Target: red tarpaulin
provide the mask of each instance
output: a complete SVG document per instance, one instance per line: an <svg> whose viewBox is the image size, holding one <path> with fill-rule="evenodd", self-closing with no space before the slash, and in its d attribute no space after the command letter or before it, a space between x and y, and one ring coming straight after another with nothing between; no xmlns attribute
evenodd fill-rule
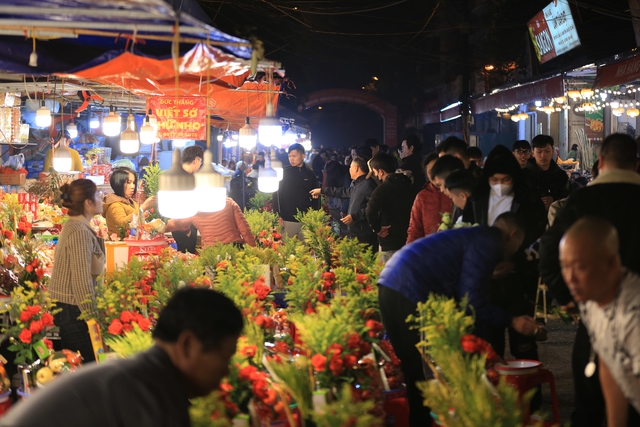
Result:
<svg viewBox="0 0 640 427"><path fill-rule="evenodd" d="M631 82L640 78L640 56L636 56L617 63L602 66L598 68L596 77L592 88L597 89L620 85Z"/></svg>
<svg viewBox="0 0 640 427"><path fill-rule="evenodd" d="M531 102L538 100L560 97L564 95L564 88L562 75L548 79L537 81L502 91L476 99L470 101L472 114L480 114L498 108L503 108L508 106Z"/></svg>

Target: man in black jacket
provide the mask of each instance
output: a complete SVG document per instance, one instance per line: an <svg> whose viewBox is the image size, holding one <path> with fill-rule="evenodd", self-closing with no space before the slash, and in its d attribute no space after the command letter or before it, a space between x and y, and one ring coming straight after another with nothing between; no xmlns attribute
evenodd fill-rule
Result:
<svg viewBox="0 0 640 427"><path fill-rule="evenodd" d="M367 220L372 230L378 234L378 240L383 254L381 260L385 262L406 243L412 205L415 197L412 187L411 179L401 173L395 173L396 167L396 161L394 157L385 153L378 153L371 161L370 166L374 175L382 182L374 191L367 205L365 212Z"/></svg>
<svg viewBox="0 0 640 427"><path fill-rule="evenodd" d="M599 159L600 174L590 185L571 194L549 230L541 238L539 266L542 278L559 304L569 311L575 310L575 303L562 277L559 261L559 243L564 233L580 218L590 216L608 219L616 227L620 238L620 253L623 266L636 273L640 273L640 213L640 176L636 171L638 161L635 140L626 134L613 134L604 139ZM585 374L585 366L589 363L591 352L588 334L583 324L579 324L572 358L575 394L575 407L572 417L572 425L577 427L586 426L600 426L604 417L604 402L597 372L587 378Z"/></svg>
<svg viewBox="0 0 640 427"><path fill-rule="evenodd" d="M450 155L456 157L462 161L464 165L464 168L471 172L476 180L481 180L484 171L474 162L472 162L469 156L467 144L459 138L452 136L447 138L436 147L439 157L442 157L446 155Z"/></svg>
<svg viewBox="0 0 640 427"><path fill-rule="evenodd" d="M422 156L421 152L422 148L422 144L416 135L410 135L401 143L400 155L402 162L399 169L411 171L413 181L412 186L412 190L415 197L422 188L426 182L426 178L422 166Z"/></svg>
<svg viewBox="0 0 640 427"><path fill-rule="evenodd" d="M378 251L378 242L377 235L370 229L365 213L365 209L370 198L377 186L374 180L365 178L369 172L366 160L360 157L355 157L350 164L349 173L352 180L353 180L349 188L338 187L332 187L316 188L310 192L313 198L318 198L320 194L349 200L347 215L340 220L348 226L349 236L353 238L357 238L360 242L369 245L375 253Z"/></svg>
<svg viewBox="0 0 640 427"><path fill-rule="evenodd" d="M283 226L286 237L298 236L299 240L303 240L301 225L294 216L299 212L305 212L310 209L318 209L318 203L311 198L310 191L317 187L317 180L315 174L311 170L307 168L304 162L305 156L305 151L302 145L297 143L290 146L288 151L291 167L284 168L283 173L283 178L279 185L279 189L273 196L273 210L280 215L280 221Z"/></svg>
<svg viewBox="0 0 640 427"><path fill-rule="evenodd" d="M570 186L568 176L566 172L559 168L555 161L552 159L554 151L554 141L552 137L547 135L538 135L532 139L533 153L533 157L528 160L525 170L525 175L531 182L534 190L541 199L547 210L553 202L567 197L570 191Z"/></svg>

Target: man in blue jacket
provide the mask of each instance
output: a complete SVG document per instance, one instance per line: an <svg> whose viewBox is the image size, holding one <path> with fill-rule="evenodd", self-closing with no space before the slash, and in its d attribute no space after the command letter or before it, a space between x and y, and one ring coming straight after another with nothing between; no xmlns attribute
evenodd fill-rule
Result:
<svg viewBox="0 0 640 427"><path fill-rule="evenodd" d="M407 316L416 313L417 303L426 301L431 293L461 300L466 294L476 316L475 334L482 336L488 327L511 327L525 335L533 335L538 327L533 318L526 316L510 318L505 311L489 302L489 282L494 274L499 274L498 264L512 256L522 244L524 236L524 225L516 214L508 212L499 216L492 227L482 226L455 229L437 233L415 241L405 246L388 261L380 276L379 283L379 303L383 323L392 345L402 364L410 410L410 425L414 427L427 425L430 421L428 408L423 407L423 400L415 384L425 380L421 356L415 346L419 341L419 333L405 322Z"/></svg>

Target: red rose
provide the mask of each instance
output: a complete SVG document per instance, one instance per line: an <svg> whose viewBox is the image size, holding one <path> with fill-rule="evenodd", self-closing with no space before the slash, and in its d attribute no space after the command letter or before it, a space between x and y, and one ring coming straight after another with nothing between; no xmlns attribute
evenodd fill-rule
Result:
<svg viewBox="0 0 640 427"><path fill-rule="evenodd" d="M43 268L37 268L36 271L36 275L38 279L41 279L44 275L45 273Z"/></svg>
<svg viewBox="0 0 640 427"><path fill-rule="evenodd" d="M380 322L370 319L365 322L365 326L369 329L369 336L373 338L377 336L382 330L383 326Z"/></svg>
<svg viewBox="0 0 640 427"><path fill-rule="evenodd" d="M29 331L33 334L37 334L41 332L42 331L44 326L42 321L34 320L36 321L32 321L29 327Z"/></svg>
<svg viewBox="0 0 640 427"><path fill-rule="evenodd" d="M35 306L27 306L26 310L30 312L32 315L36 315L40 313L41 309L42 308L38 305L33 305Z"/></svg>
<svg viewBox="0 0 640 427"><path fill-rule="evenodd" d="M25 268L25 269L28 273L32 273L33 271L33 267L31 265L27 265Z"/></svg>
<svg viewBox="0 0 640 427"><path fill-rule="evenodd" d="M310 301L307 301L305 312L305 314L312 314L316 313L316 312Z"/></svg>
<svg viewBox="0 0 640 427"><path fill-rule="evenodd" d="M262 315L258 315L255 319L255 323L260 327L261 327L265 329L269 329L273 328L274 324L274 322L272 318L267 316Z"/></svg>
<svg viewBox="0 0 640 427"><path fill-rule="evenodd" d="M19 335L19 340L26 344L31 344L32 334L28 329L22 329L21 333Z"/></svg>
<svg viewBox="0 0 640 427"><path fill-rule="evenodd" d="M354 367L355 366L357 362L357 358L356 356L351 354L346 354L348 355L345 355L343 360L345 369L350 369Z"/></svg>
<svg viewBox="0 0 640 427"><path fill-rule="evenodd" d="M13 232L9 230L3 230L3 234L8 240L12 240L13 238Z"/></svg>
<svg viewBox="0 0 640 427"><path fill-rule="evenodd" d="M260 281L256 281L253 286L253 290L259 300L263 300L267 298L267 297L271 291L270 287L266 285L262 282Z"/></svg>
<svg viewBox="0 0 640 427"><path fill-rule="evenodd" d="M311 362L314 368L317 372L321 372L325 371L326 367L326 362L327 358L324 356L320 354L316 354L311 358Z"/></svg>
<svg viewBox="0 0 640 427"><path fill-rule="evenodd" d="M333 375L337 376L341 374L343 370L343 361L338 352L334 352L333 355L330 360L329 367Z"/></svg>
<svg viewBox="0 0 640 427"><path fill-rule="evenodd" d="M143 317L143 318L137 320L138 325L142 331L147 331L149 330L151 326L151 321L150 323L149 319Z"/></svg>
<svg viewBox="0 0 640 427"><path fill-rule="evenodd" d="M317 298L319 302L326 302L326 295L324 292L317 290L315 290L316 294L317 294Z"/></svg>
<svg viewBox="0 0 640 427"><path fill-rule="evenodd" d="M361 343L361 339L360 335L356 333L352 333L348 338L347 347L352 350L355 349L359 348Z"/></svg>
<svg viewBox="0 0 640 427"><path fill-rule="evenodd" d="M273 348L273 350L277 353L288 353L289 351L289 346L283 341L279 341L277 342L276 342Z"/></svg>
<svg viewBox="0 0 640 427"><path fill-rule="evenodd" d="M251 379L251 375L257 371L257 368L251 365L249 365L239 370L238 375L238 379L242 381L248 381Z"/></svg>
<svg viewBox="0 0 640 427"><path fill-rule="evenodd" d="M43 342L47 347L50 351L51 350L53 349L53 345L52 341L47 338L45 338L44 337Z"/></svg>
<svg viewBox="0 0 640 427"><path fill-rule="evenodd" d="M133 330L133 325L130 323L126 323L122 325L122 327L125 332L129 332Z"/></svg>
<svg viewBox="0 0 640 427"><path fill-rule="evenodd" d="M132 313L128 311L123 311L120 316L120 318L121 322L126 323L128 323L135 319Z"/></svg>
<svg viewBox="0 0 640 427"><path fill-rule="evenodd" d="M365 274L358 274L356 277L357 282L361 284L366 284L369 280L369 276Z"/></svg>
<svg viewBox="0 0 640 427"><path fill-rule="evenodd" d="M53 316L49 313L43 313L41 317L41 320L44 326L50 326L54 325L54 320Z"/></svg>
<svg viewBox="0 0 640 427"><path fill-rule="evenodd" d="M254 345L248 345L243 348L242 347L241 353L242 355L248 358L253 358L255 355L257 351L257 347Z"/></svg>
<svg viewBox="0 0 640 427"><path fill-rule="evenodd" d="M123 330L123 326L119 319L114 319L108 328L108 332L113 335L119 335L121 334Z"/></svg>
<svg viewBox="0 0 640 427"><path fill-rule="evenodd" d="M31 319L33 315L27 310L25 310L20 313L19 320L26 323L27 322Z"/></svg>

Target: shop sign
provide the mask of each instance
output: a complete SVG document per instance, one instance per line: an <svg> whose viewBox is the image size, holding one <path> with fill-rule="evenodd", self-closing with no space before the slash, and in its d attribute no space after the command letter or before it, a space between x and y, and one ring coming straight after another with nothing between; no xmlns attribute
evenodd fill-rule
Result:
<svg viewBox="0 0 640 427"><path fill-rule="evenodd" d="M473 114L478 114L489 111L496 108L504 108L508 106L531 102L538 100L559 97L564 95L564 89L562 76L558 76L549 79L537 81L502 91L477 99L471 100L471 108Z"/></svg>
<svg viewBox="0 0 640 427"><path fill-rule="evenodd" d="M147 108L152 109L158 120L158 130L157 137L161 139L167 139L206 140L206 99L201 97L150 97L147 101Z"/></svg>
<svg viewBox="0 0 640 427"><path fill-rule="evenodd" d="M633 81L640 78L640 57L637 56L620 62L603 66L598 69L593 88L602 88L620 85Z"/></svg>
<svg viewBox="0 0 640 427"><path fill-rule="evenodd" d="M585 111L585 134L588 139L593 143L602 143L604 136L604 129L603 110L599 109L594 111Z"/></svg>
<svg viewBox="0 0 640 427"><path fill-rule="evenodd" d="M535 49L536 55L540 63L544 63L579 46L580 42L567 0L554 0L528 22L527 26Z"/></svg>

